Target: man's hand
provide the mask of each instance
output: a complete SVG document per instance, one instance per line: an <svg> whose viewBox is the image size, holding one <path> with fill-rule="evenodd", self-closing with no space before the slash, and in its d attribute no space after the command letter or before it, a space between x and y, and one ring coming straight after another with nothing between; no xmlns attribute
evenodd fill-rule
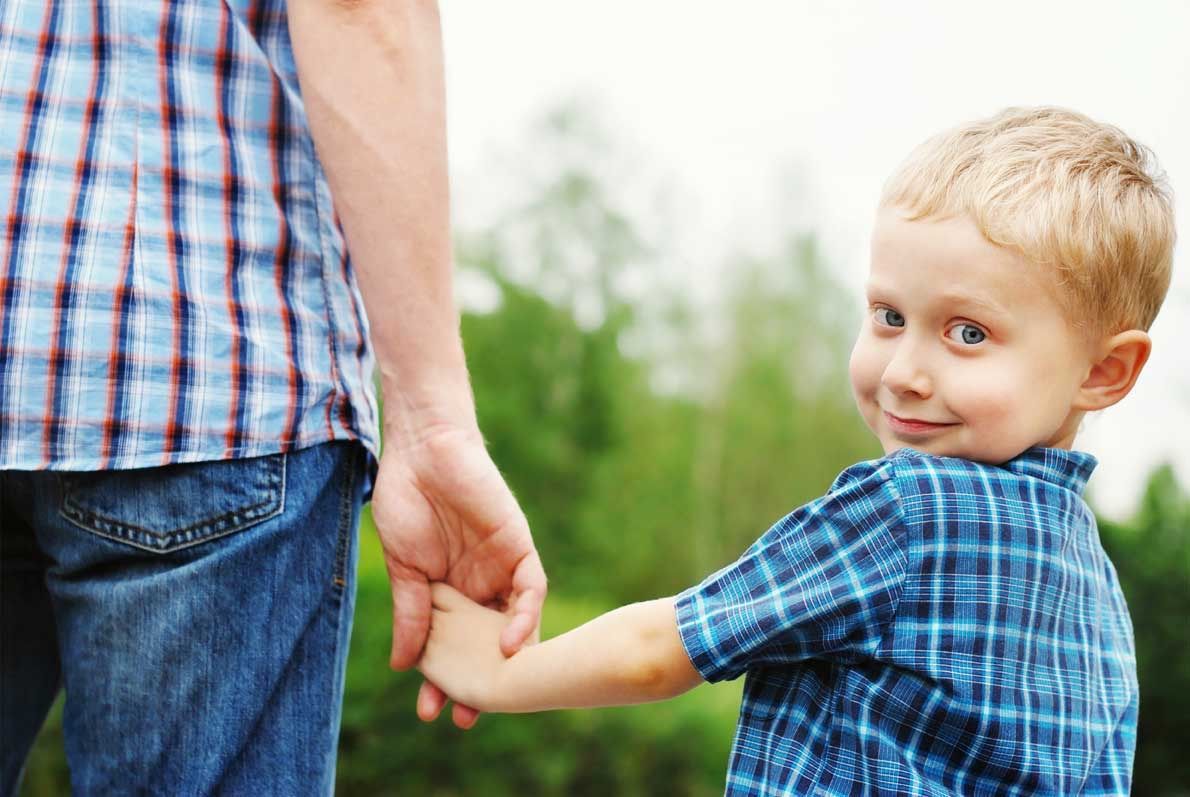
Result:
<svg viewBox="0 0 1190 797"><path fill-rule="evenodd" d="M389 665L400 670L416 664L426 640L431 612L431 581L446 582L476 602L500 608L512 617L499 636L500 651L509 656L536 635L548 586L524 516L487 452L478 433L445 426L416 435L406 432L386 438L373 499L373 515L385 554L393 597L393 641ZM427 682L418 697L418 715L424 720L434 719L446 702L442 691ZM474 724L475 710L456 705L453 720L462 728Z"/></svg>

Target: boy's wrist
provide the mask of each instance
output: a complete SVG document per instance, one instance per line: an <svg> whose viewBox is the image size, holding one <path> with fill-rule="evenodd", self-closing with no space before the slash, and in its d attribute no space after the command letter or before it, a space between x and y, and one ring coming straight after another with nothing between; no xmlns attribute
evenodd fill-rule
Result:
<svg viewBox="0 0 1190 797"><path fill-rule="evenodd" d="M529 648L518 651L495 667L486 683L486 694L482 696L489 707L487 711L501 713L517 713L529 710L525 703L525 693L521 687L525 681L521 677L524 666L528 661L526 654Z"/></svg>

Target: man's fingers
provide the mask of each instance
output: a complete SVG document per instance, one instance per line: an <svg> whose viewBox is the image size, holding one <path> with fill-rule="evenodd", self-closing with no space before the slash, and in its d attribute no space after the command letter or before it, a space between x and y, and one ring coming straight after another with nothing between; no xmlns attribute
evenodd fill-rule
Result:
<svg viewBox="0 0 1190 797"><path fill-rule="evenodd" d="M470 707L456 703L452 706L452 720L456 726L463 730L467 730L471 728L476 724L480 712Z"/></svg>
<svg viewBox="0 0 1190 797"><path fill-rule="evenodd" d="M445 705L447 699L445 693L429 681L423 681L419 690L416 707L416 712L421 721L431 722L437 718Z"/></svg>
<svg viewBox="0 0 1190 797"><path fill-rule="evenodd" d="M537 643L539 636L542 602L542 596L531 590L519 595L515 601L513 617L501 632L500 645L502 653L506 656L511 656L524 645Z"/></svg>
<svg viewBox="0 0 1190 797"><path fill-rule="evenodd" d="M511 621L503 628L500 638L500 648L503 655L507 657L513 655L524 645L533 629L530 619L524 615L515 615Z"/></svg>
<svg viewBox="0 0 1190 797"><path fill-rule="evenodd" d="M538 588L530 588L523 591L516 597L513 607L516 613L522 613L539 620L545 597L544 587Z"/></svg>
<svg viewBox="0 0 1190 797"><path fill-rule="evenodd" d="M425 577L419 572L387 560L389 572L393 605L393 635L389 666L396 671L413 667L419 658L428 633L431 609L431 591Z"/></svg>
<svg viewBox="0 0 1190 797"><path fill-rule="evenodd" d="M535 550L522 559L513 574L512 583L512 591L515 596L514 609L517 614L524 613L532 616L535 626L539 624L541 611L548 591L548 583L538 555Z"/></svg>
<svg viewBox="0 0 1190 797"><path fill-rule="evenodd" d="M548 589L547 579L537 551L532 546L531 538L529 538L530 551L519 562L513 574L513 589L523 596L530 593L534 594L538 607L544 602Z"/></svg>
<svg viewBox="0 0 1190 797"><path fill-rule="evenodd" d="M514 589L517 593L512 606L513 618L503 630L500 639L501 652L506 656L510 656L527 643L535 643L539 637L541 614L546 594L547 586L546 578L538 557L535 552L523 559L514 575Z"/></svg>

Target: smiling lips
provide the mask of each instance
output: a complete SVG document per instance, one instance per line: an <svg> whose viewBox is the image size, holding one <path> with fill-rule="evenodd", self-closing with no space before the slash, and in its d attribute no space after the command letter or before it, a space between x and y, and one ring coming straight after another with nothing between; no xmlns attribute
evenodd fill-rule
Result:
<svg viewBox="0 0 1190 797"><path fill-rule="evenodd" d="M891 428L897 433L911 435L924 435L951 427L958 424L952 423L936 423L915 419L903 418L884 411L884 417Z"/></svg>

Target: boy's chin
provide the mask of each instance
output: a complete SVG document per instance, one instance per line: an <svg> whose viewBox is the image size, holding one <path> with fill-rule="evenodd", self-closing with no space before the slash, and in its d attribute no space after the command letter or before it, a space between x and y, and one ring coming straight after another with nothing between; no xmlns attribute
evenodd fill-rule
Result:
<svg viewBox="0 0 1190 797"><path fill-rule="evenodd" d="M894 439L882 442L886 456L890 455L899 450L911 449L931 456L962 459L992 465L1000 465L1020 455L1025 449L1007 454L1000 451L987 451L976 448L948 445L943 442L902 440Z"/></svg>
<svg viewBox="0 0 1190 797"><path fill-rule="evenodd" d="M954 445L948 445L941 441L904 439L894 437L881 440L885 455L890 455L900 450L910 449L937 457L950 457L972 459L970 455Z"/></svg>

